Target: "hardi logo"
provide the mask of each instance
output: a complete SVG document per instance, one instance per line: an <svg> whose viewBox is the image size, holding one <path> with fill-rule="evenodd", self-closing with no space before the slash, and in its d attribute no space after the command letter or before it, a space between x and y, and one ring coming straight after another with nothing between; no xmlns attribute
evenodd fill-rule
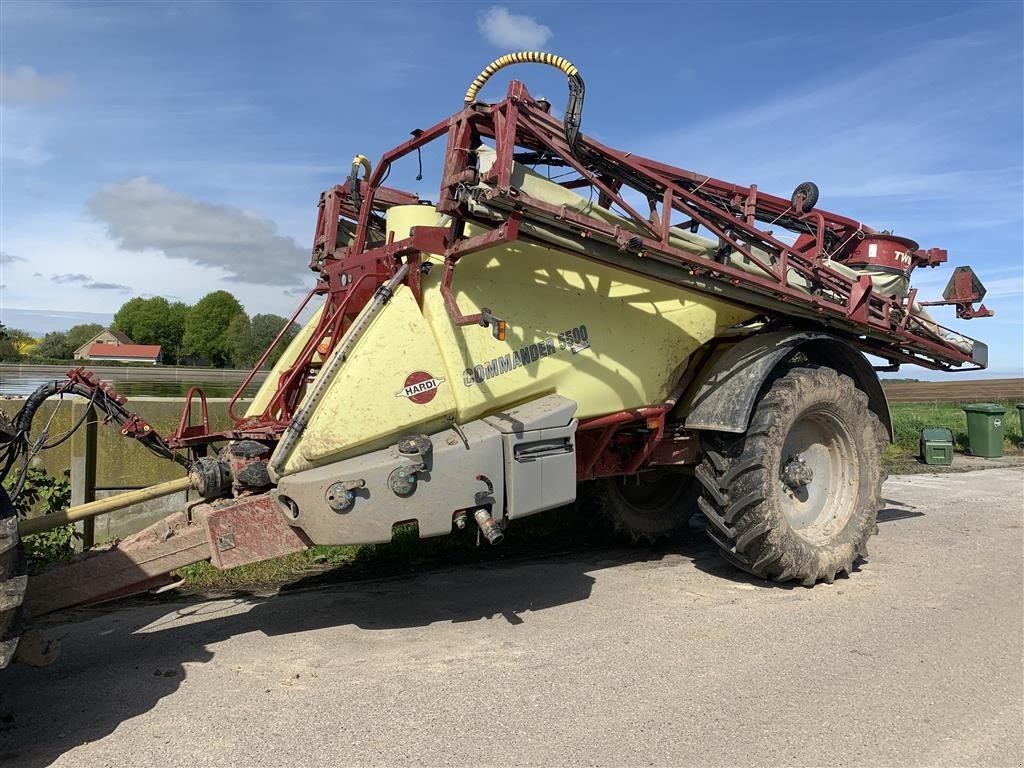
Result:
<svg viewBox="0 0 1024 768"><path fill-rule="evenodd" d="M418 404L426 404L433 400L440 384L445 382L445 378L435 378L432 374L421 371L414 371L407 376L403 389L395 393L396 397L407 397L411 401Z"/></svg>

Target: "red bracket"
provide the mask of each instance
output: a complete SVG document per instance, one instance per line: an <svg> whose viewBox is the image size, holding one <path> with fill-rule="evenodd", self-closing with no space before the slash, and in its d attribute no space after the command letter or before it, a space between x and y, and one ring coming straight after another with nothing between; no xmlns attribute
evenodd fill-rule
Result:
<svg viewBox="0 0 1024 768"><path fill-rule="evenodd" d="M921 302L922 306L956 305L956 316L961 319L970 319L982 317L990 317L994 315L994 311L988 309L980 303L986 294L986 290L969 265L956 268L943 292L943 300L939 301ZM980 304L976 309L973 305L976 301Z"/></svg>
<svg viewBox="0 0 1024 768"><path fill-rule="evenodd" d="M153 431L152 427L142 418L134 414L130 414L128 418L122 423L121 435L138 439L150 435Z"/></svg>
<svg viewBox="0 0 1024 768"><path fill-rule="evenodd" d="M188 390L185 404L179 424L173 436L173 440L180 440L207 436L209 432L209 421L206 396L202 389L193 387ZM201 409L201 424L195 425L191 424L192 412L192 399L197 393L200 397Z"/></svg>

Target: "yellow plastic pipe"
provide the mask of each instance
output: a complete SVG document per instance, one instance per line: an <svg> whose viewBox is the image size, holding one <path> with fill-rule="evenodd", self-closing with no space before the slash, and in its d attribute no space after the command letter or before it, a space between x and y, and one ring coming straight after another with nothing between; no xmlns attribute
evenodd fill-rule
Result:
<svg viewBox="0 0 1024 768"><path fill-rule="evenodd" d="M40 533L63 525L125 508L136 504L180 492L192 488L188 476L141 489L130 491L106 498L71 507L64 511L25 519L19 523L20 534L24 535Z"/></svg>

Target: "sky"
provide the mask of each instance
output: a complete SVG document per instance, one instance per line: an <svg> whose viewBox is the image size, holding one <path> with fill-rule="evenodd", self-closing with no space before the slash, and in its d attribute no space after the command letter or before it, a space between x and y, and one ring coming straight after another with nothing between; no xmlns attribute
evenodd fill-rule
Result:
<svg viewBox="0 0 1024 768"><path fill-rule="evenodd" d="M949 266L915 273L920 295L938 298L954 265L971 264L984 282L995 317L960 323L947 308L935 313L942 322L990 344L990 375L1024 376L1024 116L1024 21L1020 2L604 3L58 3L3 0L0 11L0 322L38 332L108 318L128 297L161 295L190 302L215 289L231 290L251 313L289 314L315 278L307 266L319 192L344 179L354 153L374 157L459 109L467 85L490 60L510 50L549 49L578 65L588 85L583 130L604 143L783 196L805 179L819 184L821 207L949 251ZM513 75L560 109L566 99L564 77L548 68L521 66L498 74L480 96L497 100ZM436 200L439 156L424 152L425 180L417 183L415 165L396 166L388 183ZM905 368L901 375L925 376L923 369Z"/></svg>

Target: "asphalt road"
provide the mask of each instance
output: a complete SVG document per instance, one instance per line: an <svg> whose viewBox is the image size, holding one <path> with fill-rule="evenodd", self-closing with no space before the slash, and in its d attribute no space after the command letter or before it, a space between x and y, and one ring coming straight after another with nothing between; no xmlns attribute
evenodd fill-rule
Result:
<svg viewBox="0 0 1024 768"><path fill-rule="evenodd" d="M870 559L851 578L811 589L769 587L723 565L697 532L670 549L592 550L565 557L460 568L374 582L353 582L273 597L136 605L122 611L96 611L62 628L64 656L46 671L15 667L0 675L0 764L5 766L380 765L1019 765L1024 761L1022 655L1022 517L1024 470L1013 468L958 474L891 478Z"/></svg>

